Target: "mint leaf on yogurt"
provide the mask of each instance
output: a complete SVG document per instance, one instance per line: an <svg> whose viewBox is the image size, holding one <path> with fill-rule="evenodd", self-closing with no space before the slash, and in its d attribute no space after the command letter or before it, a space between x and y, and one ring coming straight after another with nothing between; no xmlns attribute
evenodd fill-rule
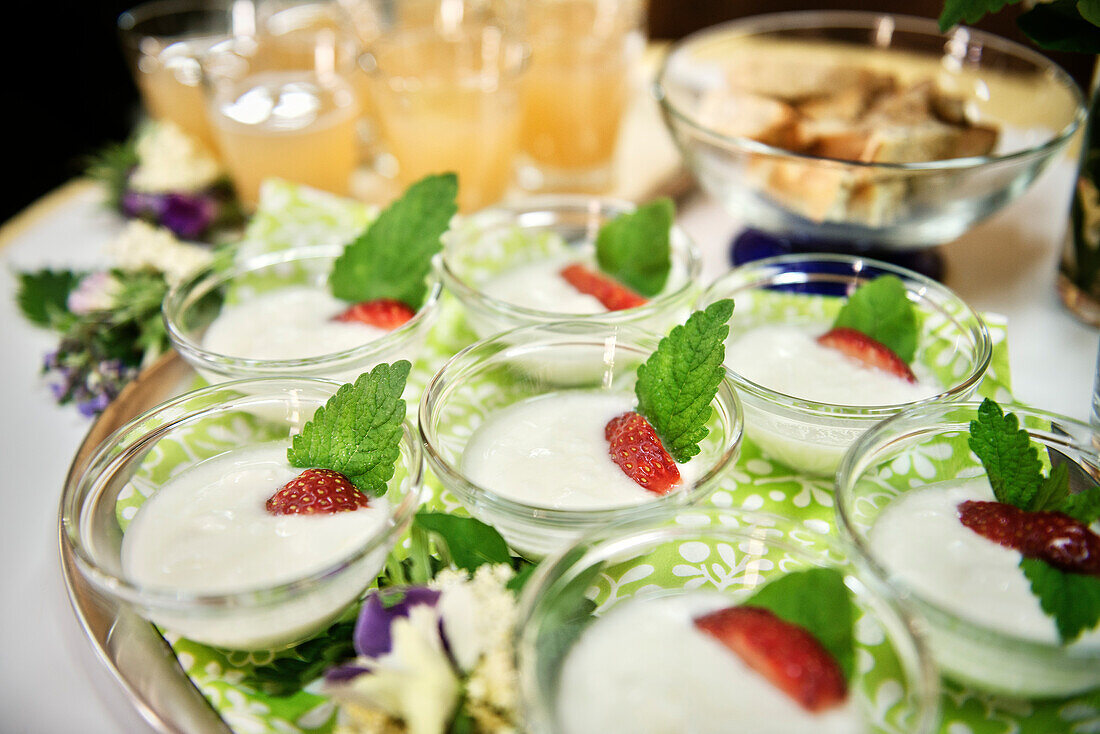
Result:
<svg viewBox="0 0 1100 734"><path fill-rule="evenodd" d="M329 277L329 285L334 296L353 303L382 299L393 299L403 302L415 311L423 304L427 290L426 280L431 268L431 259L442 247L441 239L457 209L456 198L458 189L457 176L452 173L427 176L411 185L402 196L387 207L362 235L348 245L335 263Z"/></svg>
<svg viewBox="0 0 1100 734"><path fill-rule="evenodd" d="M833 324L833 328L850 328L858 331L886 346L908 365L915 356L919 331L915 309L906 294L906 288L900 279L892 275L882 275L863 284L851 294Z"/></svg>
<svg viewBox="0 0 1100 734"><path fill-rule="evenodd" d="M765 608L786 622L800 626L810 632L835 659L847 679L851 679L855 667L854 636L854 605L841 573L833 568L813 568L786 574L766 584L745 601L745 605Z"/></svg>
<svg viewBox="0 0 1100 734"><path fill-rule="evenodd" d="M671 267L670 252L670 231L674 217L674 205L670 199L662 198L638 207L632 212L622 214L602 226L597 236L596 245L597 263L601 271L642 296L653 297L665 287Z"/></svg>
<svg viewBox="0 0 1100 734"><path fill-rule="evenodd" d="M711 403L724 376L725 340L729 332L728 321L735 305L731 299L722 299L691 315L685 324L677 326L661 340L657 349L638 369L635 390L638 401L638 412L648 420L660 438L664 447L677 462L684 463L700 452L698 444L710 433L706 427L713 410Z"/></svg>
<svg viewBox="0 0 1100 734"><path fill-rule="evenodd" d="M969 446L982 463L997 501L1027 510L1043 485L1044 478L1037 448L1032 446L1027 431L1019 427L1019 421L1013 413L1005 414L997 403L986 398L979 407L977 419L970 422Z"/></svg>
<svg viewBox="0 0 1100 734"><path fill-rule="evenodd" d="M314 415L304 426L300 434L294 437L287 455L288 462L294 467L328 469L342 473L361 491L368 495L381 496L387 491L387 482L394 476L406 410L405 401L401 398L411 366L408 361L402 360L391 364L379 364L371 372L362 374L353 384L344 384Z"/></svg>
<svg viewBox="0 0 1100 734"><path fill-rule="evenodd" d="M1100 622L1100 577L1063 571L1039 559L1022 558L1019 565L1030 584L1032 593L1037 597L1044 612L1054 620L1062 643L1069 644L1083 632L1095 628Z"/></svg>

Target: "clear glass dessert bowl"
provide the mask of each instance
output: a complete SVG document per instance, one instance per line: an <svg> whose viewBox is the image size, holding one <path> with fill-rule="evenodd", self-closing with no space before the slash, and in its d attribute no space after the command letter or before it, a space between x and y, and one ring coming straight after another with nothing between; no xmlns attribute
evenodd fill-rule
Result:
<svg viewBox="0 0 1100 734"><path fill-rule="evenodd" d="M833 474L851 443L876 423L916 403L962 401L975 392L989 365L993 349L988 329L978 314L948 288L915 272L871 259L837 254L804 255L798 254L760 260L735 268L709 286L700 299L699 307L727 297L735 301L726 356L727 371L745 408L746 435L767 454L801 471L821 475ZM741 375L742 370L758 369L749 363L738 368L739 352L731 348L742 336L761 330L793 328L815 337L829 330L846 297L863 284L883 274L899 277L918 316L917 350L911 366L922 392L906 392L907 402L890 402L890 397L875 405L860 404L864 386L851 384L852 400L839 401L837 393L829 393L834 402L811 399L814 386L777 389Z"/></svg>
<svg viewBox="0 0 1100 734"><path fill-rule="evenodd" d="M595 267L595 243L600 227L616 217L636 209L632 203L611 198L580 195L544 195L525 198L514 203L495 206L466 217L444 237L445 247L435 264L444 285L463 304L471 327L484 338L516 327L567 320L613 324L629 324L659 334L686 317L697 294L702 262L693 242L683 230L674 224L670 232L670 272L663 290L642 306L615 311L584 312L549 309L517 302L486 292L502 277L509 277L516 269L546 261L560 266L577 260Z"/></svg>
<svg viewBox="0 0 1100 734"><path fill-rule="evenodd" d="M824 568L838 570L853 604L855 666L847 687L855 726L827 728L802 721L800 731L848 731L925 733L937 730L939 715L939 678L919 634L919 627L895 592L867 570L865 560L854 550L786 518L748 511L693 508L597 529L541 563L522 590L516 634L520 697L531 734L572 734L589 729L577 725L574 696L583 645L592 644L591 630L628 610L654 604L674 604L703 599L709 609L741 604L762 586L793 572ZM693 651L683 670L637 668L637 682L654 680L669 691L669 697L638 694L611 673L588 675L588 683L613 707L641 707L654 731L736 732L758 730L725 712L706 709L716 703L689 680L686 687L676 677L693 678L702 663L699 648L683 644L669 651L670 669L689 648ZM646 665L649 657L634 648L620 652L630 667ZM794 731L777 721L767 721L766 731ZM659 643L664 634L653 633L638 647ZM722 683L734 690L739 681L727 679Z"/></svg>
<svg viewBox="0 0 1100 734"><path fill-rule="evenodd" d="M704 29L675 43L658 74L655 89L666 124L699 183L745 226L797 241L903 250L929 247L953 240L1024 192L1062 149L1085 119L1084 97L1066 72L1036 51L982 31L960 26L941 34L935 20L867 12L809 11L760 15ZM926 79L947 96L935 114L965 121L964 129L996 128L998 138L992 150L933 139L927 135L940 118L918 121L927 124L904 129L875 117L853 139L788 121L788 107L842 90L853 97L868 91L867 72L893 75L898 86ZM855 113L848 108L815 106L811 114L829 124ZM872 156L865 145L867 134L892 137L889 157L880 147ZM838 143L804 145L806 139Z"/></svg>
<svg viewBox="0 0 1100 734"><path fill-rule="evenodd" d="M682 484L660 496L633 484L610 459L603 426L614 415L631 407L618 407L601 419L590 440L580 444L596 458L578 455L575 462L543 463L526 493L527 481L505 474L494 476L491 462L487 468L473 463L471 445L485 446L486 426L500 426L499 417L518 406L543 405L552 408L576 399L592 401L592 415L605 410L602 400L621 400L629 406L632 401L637 368L656 349L658 339L635 329L607 324L570 322L524 327L484 340L460 352L442 367L427 385L418 408L425 455L433 472L471 515L495 527L515 551L535 559L564 546L585 531L615 520L640 517L669 507L683 507L700 503L716 490L725 471L734 463L742 438L741 406L728 379L722 380L712 404L709 433L700 443L700 453L682 466ZM584 486L590 469L591 473L604 468L599 463L604 460L611 468L611 480L625 481L638 494L621 501L620 496L579 504L542 498L572 481L565 489L579 495L594 488ZM560 421L558 434L589 437L589 429ZM532 449L532 458L564 453L559 447L546 444ZM552 418L531 415L531 422L521 429L529 434L538 429L538 421L549 425ZM496 446L508 440L507 435L487 442Z"/></svg>
<svg viewBox="0 0 1100 734"><path fill-rule="evenodd" d="M124 540L140 519L143 506L163 488L204 468L248 460L247 451L271 449L284 459L289 440L341 386L334 381L298 378L264 378L228 382L186 393L140 415L107 438L79 473L74 473L61 498L62 537L81 575L99 592L133 608L136 613L164 629L202 643L229 649L276 649L294 644L325 628L374 582L389 552L408 525L420 502L423 478L423 456L415 429L405 423L396 468L384 497L369 500L379 510L367 534L361 533L332 551L315 548L298 549L320 554L299 567L301 572L267 583L250 582L243 570L221 585L220 592L200 592L135 579L135 551ZM182 504L202 504L210 485L191 484L171 487ZM189 550L165 546L160 564L177 563ZM294 521L328 520L360 512L293 517ZM227 524L247 508L235 507L222 513ZM158 534L179 536L173 528L162 527ZM258 550L261 562L270 545ZM225 558L227 568L239 559ZM264 513L262 499L255 510ZM270 486L273 495L281 482Z"/></svg>
<svg viewBox="0 0 1100 734"><path fill-rule="evenodd" d="M290 358L266 359L211 350L204 342L204 337L226 307L231 307L278 289L298 289L328 291L328 278L334 262L344 251L343 245L289 249L239 259L219 258L209 267L199 271L170 290L163 303L163 316L170 341L180 355L211 383L237 379L277 376L315 377L351 382L377 364L405 359L415 362L436 316L441 287L437 277L430 276L425 300L414 317L399 327L352 347L333 352ZM286 327L275 320L268 319L254 325L255 332L265 334Z"/></svg>
<svg viewBox="0 0 1100 734"><path fill-rule="evenodd" d="M867 555L876 574L896 587L927 622L930 648L943 674L979 689L1015 697L1061 697L1100 688L1100 629L1095 628L1068 646L1059 643L1054 620L1043 614L1018 565L1019 554L986 540L957 521L957 532L1008 555L1006 568L994 567L955 540L940 535L931 505L911 514L905 534L874 530L884 518L896 523L906 520L901 514L884 515L895 503L962 486L969 497L971 481L988 489L985 471L968 445L969 424L977 418L979 404L969 402L950 405L923 405L907 410L865 433L845 456L837 475L837 521L840 533ZM1069 466L1071 492L1095 484L1100 468L1093 428L1076 420L1019 405L1004 404L1004 411L1016 414L1044 464L1063 463ZM914 567L899 568L894 557L902 540L922 546L915 558L952 554L952 559L941 559L932 576L915 575ZM988 599L980 586L987 580L1002 590L1011 582L1025 589L1020 610L1008 608L1004 598ZM983 577L962 582L952 563ZM953 559L955 546L964 557Z"/></svg>

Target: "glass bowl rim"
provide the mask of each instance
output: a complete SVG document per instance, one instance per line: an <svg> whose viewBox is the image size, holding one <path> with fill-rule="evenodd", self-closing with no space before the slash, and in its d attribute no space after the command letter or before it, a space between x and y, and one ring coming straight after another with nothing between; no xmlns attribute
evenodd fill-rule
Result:
<svg viewBox="0 0 1100 734"><path fill-rule="evenodd" d="M733 268L710 284L697 299L696 306L702 307L720 298L734 298L736 315L736 292L729 293L729 282L758 270L763 271L773 267L783 268L794 263L848 264L852 267L852 274L802 272L806 279L798 282L812 282L815 277L826 276L845 278L858 275L863 269L872 269L895 275L907 283L906 292L930 291L961 308L959 320L964 325L972 320L971 329L977 341L974 347L975 366L957 383L930 397L905 403L864 406L830 403L787 395L745 378L727 365L726 370L737 389L754 398L810 417L869 421L874 424L906 407L928 403L937 404L954 401L958 396L969 394L985 376L992 358L992 340L986 323L979 313L947 286L917 272L889 263L862 256L833 253L795 253L754 260ZM745 284L739 291L755 290L764 286L759 281ZM919 283L920 289L911 288L908 283Z"/></svg>
<svg viewBox="0 0 1100 734"><path fill-rule="evenodd" d="M564 321L523 326L480 340L458 352L435 373L424 388L418 410L418 427L425 457L443 486L454 493L454 487L470 488L478 503L498 514L559 528L585 527L595 522L606 522L613 518L644 517L663 507L686 508L717 490L720 480L739 453L744 431L743 407L727 375L723 379L711 404L720 419L723 412L729 417L726 440L718 462L685 490L672 492L638 504L588 509L560 509L525 503L502 495L472 481L438 449L429 404L439 391L439 386L454 369L465 366L475 369L482 359L474 352L499 348L496 355L517 349L530 353L536 349L555 348L557 344L535 344L511 341L514 337L545 333L593 339L598 331L615 338L616 349L620 347L623 335L629 340L633 349L651 351L648 346L656 347L659 339L634 327L575 321ZM460 501L467 492L461 489Z"/></svg>
<svg viewBox="0 0 1100 734"><path fill-rule="evenodd" d="M968 619L928 599L902 582L893 580L894 576L881 564L862 533L858 532L847 508L847 500L854 484L855 472L868 468L858 463L861 458L878 455L881 448L887 448L890 444L881 445L881 437L889 434L897 424L916 419L931 419L949 411L970 411L976 416L980 403L975 400L945 404L919 405L901 412L881 422L860 436L847 451L838 468L834 484L835 503L834 516L838 535L864 558L869 570L883 582L896 588L929 623L945 622L977 642L1003 649L1038 655L1058 654L1069 659L1100 660L1100 647L1089 650L1073 650L1058 643L1048 643L996 630ZM1014 402L998 402L1003 411L1016 413L1018 417L1032 417L1094 431L1094 427L1074 418ZM929 483L908 487L904 492L918 491ZM944 434L946 426L941 425L932 434ZM1021 424L1032 436L1037 429ZM1100 457L1097 448L1091 447L1091 455ZM960 423L953 430L965 430L964 424ZM915 429L911 428L903 435L912 436Z"/></svg>
<svg viewBox="0 0 1100 734"><path fill-rule="evenodd" d="M462 301L478 303L497 314L542 323L570 321L583 322L622 323L646 318L687 296L697 287L702 268L702 259L697 246L689 234L674 221L670 230L670 260L675 260L677 251L682 251L687 273L685 282L672 292L657 295L642 305L632 308L588 314L576 314L540 310L516 305L489 295L469 283L454 270L447 256L454 247L448 242L436 257L436 270L448 289ZM545 212L578 211L590 211L595 203L598 207L598 215L609 219L616 214L632 212L638 208L638 204L617 197L580 194L544 194L527 196L519 200L491 206L465 216L464 221L473 221L480 217L500 216L502 221L493 223L489 229L497 229L515 221L521 215ZM683 245L678 248L672 244L676 239ZM544 229L553 230L555 225L551 224Z"/></svg>
<svg viewBox="0 0 1100 734"><path fill-rule="evenodd" d="M902 664L907 680L918 687L919 726L911 731L930 734L939 721L941 680L929 647L921 620L908 600L870 568L866 556L845 537L816 532L788 517L764 511L739 508L694 507L672 509L645 517L612 522L589 530L563 548L553 552L541 561L525 584L517 604L517 620L513 637L521 706L530 711L532 701L543 718L547 715L546 698L537 688L529 666L525 665L527 636L550 587L574 568L590 562L593 553L602 559L661 541L696 538L703 533L719 537L744 539L756 532L762 543L774 545L779 541L766 532L770 529L784 528L780 545L790 550L815 567L833 567L854 578L866 595L885 605L900 623L896 628L910 648L904 654L913 656L908 665ZM791 529L813 537L817 548L827 548L825 555L794 544L789 539ZM677 523L675 518L682 513L708 516L708 524ZM735 527L722 522L720 517L733 517L739 521ZM569 558L578 548L589 546L579 558ZM903 653L895 648L895 654L902 658Z"/></svg>
<svg viewBox="0 0 1100 734"><path fill-rule="evenodd" d="M373 355L386 351L427 324L439 303L443 285L434 271L429 271L425 300L412 319L399 327L373 340L347 350L310 357L293 359L258 359L232 356L208 350L188 336L178 321L184 302L193 296L196 289L211 281L203 296L236 278L275 266L306 260L336 259L344 250L345 245L322 245L287 249L250 256L241 261L215 261L170 288L162 305L162 319L173 347L191 364L215 370L253 371L268 376L289 375L304 369L323 367L330 364L368 359Z"/></svg>
<svg viewBox="0 0 1100 734"><path fill-rule="evenodd" d="M174 591L166 587L148 587L107 571L86 551L81 528L83 515L89 499L88 490L101 483L100 478L127 465L153 441L168 435L178 426L205 417L210 417L257 402L267 402L297 387L330 389L333 395L343 384L326 378L283 376L240 379L218 383L184 393L160 403L128 421L104 440L89 457L78 473L72 471L60 498L61 540L71 554L80 573L98 590L135 606L171 612L201 611L216 613L273 607L336 579L345 571L402 533L423 500L424 470L423 449L414 428L407 419L402 422L401 455L408 454L407 466L410 485L405 497L391 505L386 524L361 547L321 568L289 581L231 592L210 593ZM244 393L232 400L185 410L181 415L145 431L113 458L120 442L133 434L144 423L190 402L220 392L239 389ZM80 505L76 504L79 493L84 495ZM100 472L91 477L92 469Z"/></svg>
<svg viewBox="0 0 1100 734"><path fill-rule="evenodd" d="M797 10L751 16L704 28L674 42L669 48L651 85L651 91L668 119L672 119L692 130L714 139L731 149L742 149L749 153L808 164L841 165L876 171L945 171L970 169L1048 155L1065 145L1087 118L1086 97L1067 72L1054 62L1032 49L1000 36L966 26L957 26L945 33L940 31L936 20L911 15L851 10ZM701 124L669 100L666 74L673 58L693 43L730 32L741 37L794 29L869 29L886 19L892 21L895 30L942 38L946 41L959 34L1018 59L1022 59L1058 79L1076 102L1074 114L1062 128L1042 143L1006 153L907 163L867 162L799 153L741 136L723 134Z"/></svg>
<svg viewBox="0 0 1100 734"><path fill-rule="evenodd" d="M383 68L377 49L379 44L394 41L395 37L412 37L418 42L424 38L443 41L450 46L475 36L479 36L490 28L499 29L501 54L505 56L503 62L496 64L500 74L491 74L485 68L463 74L463 78L479 79L497 76L511 83L521 78L529 68L531 61L531 47L521 35L499 22L477 24L470 27L464 19L459 25L458 32L447 34L432 26L397 28L391 30L363 46L363 50L356 56L356 66L374 81L402 93L414 93L436 81L434 77L429 77L426 84L419 74L393 73ZM396 89L393 82L411 78L419 79L420 86L416 90Z"/></svg>

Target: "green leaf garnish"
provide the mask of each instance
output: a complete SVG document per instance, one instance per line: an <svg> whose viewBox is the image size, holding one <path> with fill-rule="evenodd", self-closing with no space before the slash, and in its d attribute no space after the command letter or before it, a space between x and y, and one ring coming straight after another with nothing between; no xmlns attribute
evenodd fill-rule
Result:
<svg viewBox="0 0 1100 734"><path fill-rule="evenodd" d="M400 198L386 208L364 233L346 247L344 252L335 262L328 281L334 296L352 303L384 298L400 300L416 311L423 304L427 289L426 280L431 267L431 259L442 247L441 238L457 210L456 199L458 187L456 174L449 173L429 176L411 185Z"/></svg>
<svg viewBox="0 0 1100 734"><path fill-rule="evenodd" d="M1100 624L1100 578L1085 574L1065 572L1038 559L1023 558L1019 565L1030 583L1032 593L1037 597L1044 612L1054 619L1062 643L1067 644L1076 639L1083 631L1091 629Z"/></svg>
<svg viewBox="0 0 1100 734"><path fill-rule="evenodd" d="M60 271L41 270L34 272L26 272L18 274L19 282L16 300L21 313L33 324L44 327L55 326L59 316L69 313L67 305L68 295L79 285L82 275L69 270Z"/></svg>
<svg viewBox="0 0 1100 734"><path fill-rule="evenodd" d="M674 205L670 199L662 198L639 207L635 211L622 214L602 226L597 236L596 245L597 262L600 270L642 296L651 297L656 295L665 287L671 266L670 255L670 230L674 217Z"/></svg>
<svg viewBox="0 0 1100 734"><path fill-rule="evenodd" d="M912 303L908 299L903 281L892 275L882 275L863 284L851 295L839 313L833 326L854 329L886 346L908 365L915 356L919 332L916 313Z"/></svg>
<svg viewBox="0 0 1100 734"><path fill-rule="evenodd" d="M472 572L484 564L512 564L512 557L502 536L492 527L476 519L431 512L419 511L414 517L414 525L430 533L436 541L436 547L444 558L448 557L452 565Z"/></svg>
<svg viewBox="0 0 1100 734"><path fill-rule="evenodd" d="M329 668L355 657L353 638L355 618L340 620L318 635L279 654L271 662L253 667L250 672L245 673L241 682L270 696L279 697L291 696L301 692L305 686L319 677Z"/></svg>
<svg viewBox="0 0 1100 734"><path fill-rule="evenodd" d="M1087 525L1100 518L1100 484L1075 494L1069 493L1069 468L1065 462L1052 466L1049 476L1044 476L1037 449L1013 413L1004 413L997 403L987 398L980 404L977 420L971 421L969 444L982 463L997 501L1028 511L1051 511L1066 514ZM1022 558L1020 565L1045 613L1053 618L1063 644L1071 642L1084 630L1094 628L1100 621L1100 579L1089 575L1062 571L1040 559Z"/></svg>
<svg viewBox="0 0 1100 734"><path fill-rule="evenodd" d="M296 467L329 469L342 473L361 491L369 495L382 496L387 491L387 482L394 476L406 407L401 397L411 365L408 361L402 360L392 364L379 364L369 373L364 373L352 384L345 384L319 409L294 439L287 455L289 464Z"/></svg>
<svg viewBox="0 0 1100 734"><path fill-rule="evenodd" d="M999 12L1005 5L1018 2L1021 0L945 0L943 9L939 17L939 27L941 32L945 32L953 26L963 21L970 24L975 23L987 14Z"/></svg>
<svg viewBox="0 0 1100 734"><path fill-rule="evenodd" d="M1043 485L1044 479L1037 449L1031 445L1027 431L1020 428L1017 417L1013 413L1005 414L997 403L986 398L979 407L977 419L970 422L969 446L982 463L997 501L1027 510Z"/></svg>
<svg viewBox="0 0 1100 734"><path fill-rule="evenodd" d="M729 331L728 322L734 307L732 299L722 299L691 315L685 324L677 326L661 340L657 349L638 369L635 390L638 401L638 412L651 423L669 454L678 462L684 463L700 452L699 443L710 433L706 426L712 414L712 401L724 376L725 340Z"/></svg>
<svg viewBox="0 0 1100 734"><path fill-rule="evenodd" d="M744 604L765 608L788 623L795 624L809 631L835 659L846 677L850 679L854 671L854 605L841 573L832 568L814 568L801 571L791 572L768 583L753 594Z"/></svg>

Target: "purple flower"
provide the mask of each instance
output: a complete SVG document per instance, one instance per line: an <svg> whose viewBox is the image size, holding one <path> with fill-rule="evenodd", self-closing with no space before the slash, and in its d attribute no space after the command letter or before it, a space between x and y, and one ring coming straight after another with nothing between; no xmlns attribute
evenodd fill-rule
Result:
<svg viewBox="0 0 1100 734"><path fill-rule="evenodd" d="M111 309L115 304L114 297L119 288L119 282L107 271L98 271L90 274L81 279L77 287L69 294L66 305L71 312L77 315L85 315L93 311Z"/></svg>
<svg viewBox="0 0 1100 734"><path fill-rule="evenodd" d="M354 647L359 655L369 657L377 657L390 652L392 647L391 624L395 619L409 616L409 610L414 606L425 604L435 607L441 592L423 587L409 587L402 590L403 599L389 606L385 605L379 592L373 592L363 604L356 625L353 637Z"/></svg>
<svg viewBox="0 0 1100 734"><path fill-rule="evenodd" d="M82 402L78 403L77 407L80 413L86 417L93 417L104 410L111 401L111 397L106 392L97 394Z"/></svg>
<svg viewBox="0 0 1100 734"><path fill-rule="evenodd" d="M325 681L331 683L342 683L352 680L360 675L371 672L371 669L360 664L350 663L332 668L325 672Z"/></svg>
<svg viewBox="0 0 1100 734"><path fill-rule="evenodd" d="M127 190L123 195L121 202L123 212L127 217L144 219L167 228L182 239L195 239L202 235L216 218L219 208L219 202L212 192L188 193L148 193L131 190Z"/></svg>

